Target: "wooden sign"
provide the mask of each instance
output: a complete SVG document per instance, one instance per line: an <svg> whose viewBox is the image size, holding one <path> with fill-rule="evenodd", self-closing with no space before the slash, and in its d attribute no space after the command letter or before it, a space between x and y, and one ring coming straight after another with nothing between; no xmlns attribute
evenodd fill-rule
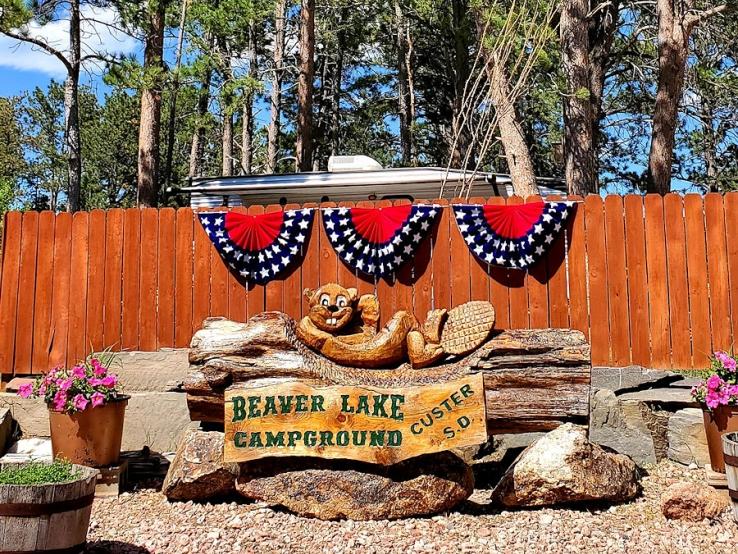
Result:
<svg viewBox="0 0 738 554"><path fill-rule="evenodd" d="M391 389L353 386L313 386L297 381L252 388L232 388L225 391L225 444L224 461L229 462L247 461L270 456L308 456L351 459L387 465L419 455L479 444L487 440L483 379L480 373L441 384Z"/></svg>

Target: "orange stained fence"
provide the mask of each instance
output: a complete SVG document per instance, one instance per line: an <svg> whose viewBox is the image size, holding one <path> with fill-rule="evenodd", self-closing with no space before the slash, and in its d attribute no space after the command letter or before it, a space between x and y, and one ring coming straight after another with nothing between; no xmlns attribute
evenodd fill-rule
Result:
<svg viewBox="0 0 738 554"><path fill-rule="evenodd" d="M731 348L738 333L738 233L729 231L738 214L738 193L724 195L590 196L579 203L575 215L546 257L527 273L481 264L468 251L449 209L444 209L429 240L423 241L412 263L405 265L394 282L374 281L351 270L336 257L317 214L302 259L276 281L246 289L226 268L190 209L116 209L74 213L11 212L6 215L0 274L0 373L35 374L60 364L72 364L92 351L105 349L154 351L161 348L186 347L206 316L222 316L241 321L264 310L280 310L298 319L306 312L302 289L333 281L379 295L383 321L399 309L412 309L422 319L430 308L451 307L470 300L490 300L496 307L498 328L570 327L581 330L591 340L593 364L619 366L634 364L656 368L702 368L713 350ZM284 209L279 206L238 208L252 214ZM504 198L470 198L471 202L505 203ZM392 204L385 201L357 203L363 206Z"/></svg>

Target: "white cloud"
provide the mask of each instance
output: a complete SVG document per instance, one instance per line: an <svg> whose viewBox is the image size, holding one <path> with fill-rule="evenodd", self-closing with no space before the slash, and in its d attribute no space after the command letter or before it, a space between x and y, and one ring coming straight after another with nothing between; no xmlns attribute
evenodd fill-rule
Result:
<svg viewBox="0 0 738 554"><path fill-rule="evenodd" d="M134 38L117 29L118 13L114 8L99 8L86 5L80 8L83 20L81 30L83 56L90 53L129 54L136 50L137 42ZM40 72L50 76L60 78L66 76L66 70L60 60L35 45L20 42L0 34L0 66L19 70ZM28 35L41 39L62 52L67 52L69 45L69 20L59 19L43 25L33 22L27 26ZM85 68L91 71L96 70L93 62Z"/></svg>

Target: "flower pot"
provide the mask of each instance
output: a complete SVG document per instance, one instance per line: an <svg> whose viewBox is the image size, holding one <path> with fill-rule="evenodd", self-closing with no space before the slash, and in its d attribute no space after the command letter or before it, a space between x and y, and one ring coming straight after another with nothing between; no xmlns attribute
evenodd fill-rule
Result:
<svg viewBox="0 0 738 554"><path fill-rule="evenodd" d="M726 467L726 474L728 486L728 491L731 501L733 516L734 520L738 523L738 433L731 433L723 435L723 450Z"/></svg>
<svg viewBox="0 0 738 554"><path fill-rule="evenodd" d="M40 552L59 552L72 553L84 551L98 471L87 467L77 467L80 473L78 478L71 482L52 484L18 485L0 485L0 529L4 529L4 536L0 536L0 552L15 552L19 553Z"/></svg>
<svg viewBox="0 0 738 554"><path fill-rule="evenodd" d="M68 460L72 463L94 467L110 466L119 462L125 411L129 397L122 396L104 405L71 414L53 411L49 411L53 455Z"/></svg>
<svg viewBox="0 0 738 554"><path fill-rule="evenodd" d="M725 465L723 455L722 435L731 432L738 432L738 406L721 406L711 411L703 410L704 423L712 471L721 473L725 473Z"/></svg>

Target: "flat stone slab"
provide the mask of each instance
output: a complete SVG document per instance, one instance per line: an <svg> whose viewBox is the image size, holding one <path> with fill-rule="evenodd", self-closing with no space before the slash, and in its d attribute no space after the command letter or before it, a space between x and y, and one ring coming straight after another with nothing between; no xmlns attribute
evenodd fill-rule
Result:
<svg viewBox="0 0 738 554"><path fill-rule="evenodd" d="M626 391L636 389L645 385L652 386L662 386L673 382L683 378L681 375L673 372L660 370L652 370L636 366L631 366L622 368L604 367L592 367L591 386L596 389L608 389L617 393Z"/></svg>
<svg viewBox="0 0 738 554"><path fill-rule="evenodd" d="M677 387L663 387L659 388L647 389L623 394L618 396L621 401L632 400L640 401L652 404L658 404L670 407L686 408L690 407L695 408L699 408L699 403L692 399L690 389Z"/></svg>
<svg viewBox="0 0 738 554"><path fill-rule="evenodd" d="M22 439L11 445L8 451L0 460L0 462L8 462L19 463L33 461L52 461L52 447L50 438L28 438Z"/></svg>
<svg viewBox="0 0 738 554"><path fill-rule="evenodd" d="M475 485L471 468L458 457L447 451L413 458L387 467L341 460L325 460L309 458L292 458L281 460L279 464L269 460L259 460L242 465L236 490L245 497L283 506L296 514L327 520L339 519L368 520L392 519L435 514L449 510L470 496Z"/></svg>

